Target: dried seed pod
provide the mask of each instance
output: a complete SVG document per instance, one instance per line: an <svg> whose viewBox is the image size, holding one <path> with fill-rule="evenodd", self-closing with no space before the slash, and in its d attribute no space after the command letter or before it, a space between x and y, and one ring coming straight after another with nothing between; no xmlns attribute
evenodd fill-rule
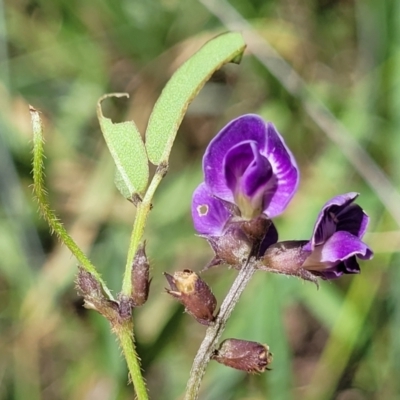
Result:
<svg viewBox="0 0 400 400"><path fill-rule="evenodd" d="M185 310L197 320L200 324L208 325L216 319L213 314L217 304L216 299L208 285L193 271L186 269L182 271L175 272L173 276L167 273L164 274L171 288L165 290L185 306Z"/></svg>
<svg viewBox="0 0 400 400"><path fill-rule="evenodd" d="M235 339L226 339L221 344L218 350L215 350L212 356L212 359L227 366L250 373L259 373L264 372L272 361L272 355L269 351L269 346L257 342Z"/></svg>

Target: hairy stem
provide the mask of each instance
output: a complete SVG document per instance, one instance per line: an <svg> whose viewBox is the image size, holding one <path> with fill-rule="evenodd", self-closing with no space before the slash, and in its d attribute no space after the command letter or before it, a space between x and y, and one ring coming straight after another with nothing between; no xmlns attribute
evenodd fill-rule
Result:
<svg viewBox="0 0 400 400"><path fill-rule="evenodd" d="M114 327L114 331L118 337L119 341L120 341L124 356L126 360L131 378L136 392L137 400L148 400L148 395L144 379L141 372L140 361L135 348L133 332L133 328L131 320L123 323Z"/></svg>
<svg viewBox="0 0 400 400"><path fill-rule="evenodd" d="M206 368L211 358L213 351L217 348L218 342L225 328L227 322L242 293L256 270L254 260L250 259L247 264L243 266L223 302L216 318L215 323L208 328L204 339L200 346L193 363L186 389L184 400L194 400L198 399L199 391L202 379L205 373Z"/></svg>
<svg viewBox="0 0 400 400"><path fill-rule="evenodd" d="M113 300L113 296L103 280L101 278L95 267L70 236L56 215L51 209L48 201L46 189L44 185L44 148L43 127L39 112L32 107L30 107L33 131L33 165L34 193L38 201L40 212L49 225L52 231L56 233L60 240L66 245L79 261L81 268L89 272L94 279L100 284L110 300ZM139 400L148 400L146 387L141 373L139 359L135 351L132 321L129 320L114 326L114 331L120 341L123 352L126 359L132 380Z"/></svg>
<svg viewBox="0 0 400 400"><path fill-rule="evenodd" d="M43 127L39 112L30 105L31 118L33 131L33 178L34 182L33 186L34 194L38 201L40 213L47 222L53 232L55 232L59 238L70 250L78 260L82 268L91 274L102 287L109 299L113 300L113 296L98 272L95 267L67 232L63 225L54 212L50 207L47 196L47 192L44 183L44 146Z"/></svg>

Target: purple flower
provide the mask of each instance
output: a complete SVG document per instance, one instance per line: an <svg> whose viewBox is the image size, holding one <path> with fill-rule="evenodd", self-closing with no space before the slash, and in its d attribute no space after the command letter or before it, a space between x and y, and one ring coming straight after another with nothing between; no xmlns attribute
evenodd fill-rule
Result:
<svg viewBox="0 0 400 400"><path fill-rule="evenodd" d="M326 279L335 279L344 274L355 274L361 272L356 257L366 261L373 257L373 251L361 240L367 228L369 218L358 204L352 204L359 194L353 192L337 196L327 202L323 207L317 218L312 237L310 241L292 241L276 243L269 247L261 261L260 269L291 275L299 276L305 279L315 281L316 276Z"/></svg>
<svg viewBox="0 0 400 400"><path fill-rule="evenodd" d="M271 123L266 123L260 116L249 114L235 119L225 126L209 144L203 159L204 182L199 185L194 193L192 203L192 213L195 229L204 236L218 237L224 234L228 221L248 221L256 218L263 214L268 218L272 218L282 213L297 190L299 175L296 163L290 151L286 146L283 139Z"/></svg>
<svg viewBox="0 0 400 400"><path fill-rule="evenodd" d="M303 247L303 250L311 253L303 263L303 267L312 273L320 276L324 279L334 279L339 277L343 274L352 274L359 273L360 269L356 257L366 261L373 257L373 251L361 240L366 231L369 222L369 218L360 206L352 202L358 197L358 193L353 192L337 196L327 202L323 207L317 218L312 237L310 241Z"/></svg>

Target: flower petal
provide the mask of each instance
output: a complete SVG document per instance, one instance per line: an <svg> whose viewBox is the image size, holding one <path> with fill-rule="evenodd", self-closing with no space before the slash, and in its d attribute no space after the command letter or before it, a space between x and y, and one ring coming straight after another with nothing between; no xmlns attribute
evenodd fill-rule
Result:
<svg viewBox="0 0 400 400"><path fill-rule="evenodd" d="M233 147L245 141L254 141L259 147L264 148L266 141L266 133L265 122L258 116L249 114L240 117L230 122L218 133L210 143L205 153L203 160L203 169L205 177L205 182L215 196L229 202L234 203L234 195L226 180L225 173L225 169L223 163L224 158Z"/></svg>
<svg viewBox="0 0 400 400"><path fill-rule="evenodd" d="M346 231L338 231L329 238L326 243L322 245L321 258L321 262L327 265L331 264L332 265L338 262L341 262L346 260L353 256L356 256L364 260L372 258L373 254L370 248L356 236Z"/></svg>
<svg viewBox="0 0 400 400"><path fill-rule="evenodd" d="M331 280L336 279L340 277L344 274L346 273L345 269L344 262L342 262L337 265L328 269L323 270L316 273L316 275L321 277L322 279L327 280ZM356 260L356 257L351 257L351 260L354 260L354 262L357 267L357 269L353 268L352 272L347 272L353 274L356 274L360 272L360 269Z"/></svg>
<svg viewBox="0 0 400 400"><path fill-rule="evenodd" d="M360 238L362 238L367 228L369 222L369 218L360 206L356 204L351 204L342 211L338 213L338 218L339 222L337 226L337 231L346 231Z"/></svg>
<svg viewBox="0 0 400 400"><path fill-rule="evenodd" d="M359 193L351 192L345 194L336 196L325 203L318 215L315 225L311 241L311 248L322 244L338 230L337 226L339 222L339 214L344 210L355 200ZM350 227L349 221L343 224L343 228ZM348 229L340 229L344 231ZM350 232L353 233L354 229ZM366 229L366 224L364 230Z"/></svg>
<svg viewBox="0 0 400 400"><path fill-rule="evenodd" d="M206 183L214 195L226 201L234 203L234 194L226 179L224 163L222 161L231 149L241 143L248 141L255 142L259 153L267 159L272 168L277 184L268 185L268 190L265 191L263 201L263 212L271 218L281 213L293 196L298 186L299 174L296 163L290 151L286 146L283 139L271 123L265 123L261 117L249 113L232 121L222 129L209 145L203 159L203 167Z"/></svg>
<svg viewBox="0 0 400 400"><path fill-rule="evenodd" d="M344 261L330 268L320 271L319 270L317 274L323 279L327 280L336 279L345 274L356 274L360 273L360 268L357 261L356 256L352 256Z"/></svg>
<svg viewBox="0 0 400 400"><path fill-rule="evenodd" d="M278 242L278 232L274 224L271 221L271 225L269 227L267 232L260 245L259 254L260 256L265 254L266 250L272 245Z"/></svg>
<svg viewBox="0 0 400 400"><path fill-rule="evenodd" d="M346 231L338 231L331 236L324 244L315 247L310 255L303 264L303 268L325 279L333 279L338 277L345 273L359 273L359 268L356 257L365 260L373 258L373 253L369 247L356 236ZM303 250L308 251L310 248L309 243L304 246Z"/></svg>
<svg viewBox="0 0 400 400"><path fill-rule="evenodd" d="M235 202L241 210L243 218L251 218L262 213L263 207L263 195L267 190L276 189L276 179L273 173L272 168L268 160L260 154L256 142L252 141L244 141L229 150L224 160L224 169L226 181L228 186L234 194Z"/></svg>
<svg viewBox="0 0 400 400"><path fill-rule="evenodd" d="M228 186L234 194L240 185L240 181L242 181L242 190L246 196L251 197L260 190L260 186L265 186L265 182L267 182L273 177L272 173L272 169L268 160L259 153L257 145L254 141L245 141L235 146L229 150L224 160L224 169L226 181Z"/></svg>
<svg viewBox="0 0 400 400"><path fill-rule="evenodd" d="M270 163L277 182L276 187L272 187L264 195L264 212L270 219L282 213L296 192L299 182L299 171L295 159L291 152L287 147L283 139L272 123L266 123L266 131L267 139L265 148L261 150L261 154L265 156Z"/></svg>
<svg viewBox="0 0 400 400"><path fill-rule="evenodd" d="M201 183L196 189L193 194L192 203L192 217L196 231L203 235L212 236L220 236L223 232L226 223L231 216L231 212L227 208L224 203L224 202L213 196L209 191L205 183Z"/></svg>

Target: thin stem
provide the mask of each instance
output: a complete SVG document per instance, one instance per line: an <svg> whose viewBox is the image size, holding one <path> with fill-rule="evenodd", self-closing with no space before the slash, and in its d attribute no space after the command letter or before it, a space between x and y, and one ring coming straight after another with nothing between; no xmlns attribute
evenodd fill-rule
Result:
<svg viewBox="0 0 400 400"><path fill-rule="evenodd" d="M51 209L48 201L46 189L44 185L44 148L43 127L39 112L32 107L30 108L33 130L33 165L34 193L38 200L39 208L42 215L49 225L51 230L55 232L63 243L68 247L78 260L82 268L91 274L103 288L109 299L113 300L113 296L102 279L94 266L66 231L63 225ZM139 400L148 400L147 389L140 368L140 361L135 349L132 320L115 323L113 330L120 341L134 387ZM164 175L161 171L157 171L147 192L144 201L139 205L137 218L135 222L130 250L131 255L130 260L132 260L144 231L144 226L149 211L151 207L151 200L156 188ZM130 276L130 264L129 273L129 283L131 286ZM128 294L132 288L130 285Z"/></svg>
<svg viewBox="0 0 400 400"><path fill-rule="evenodd" d="M155 192L162 179L165 175L167 167L160 165L157 170L150 184L142 201L137 205L137 211L130 240L130 242L123 281L122 290L122 294L130 297L132 293L132 287L131 272L133 259L137 251L139 245L142 239L147 218L152 206L151 203Z"/></svg>
<svg viewBox="0 0 400 400"><path fill-rule="evenodd" d="M113 300L113 296L98 272L95 267L67 232L63 225L50 207L47 196L47 192L44 183L44 146L43 127L39 112L30 105L31 118L33 130L33 178L34 182L33 187L34 193L38 201L40 213L49 225L52 231L56 233L60 240L67 246L77 259L80 265L96 279L102 287L109 299Z"/></svg>
<svg viewBox="0 0 400 400"><path fill-rule="evenodd" d="M140 400L148 400L148 395L145 383L141 371L139 358L136 352L134 342L132 321L128 321L114 328L114 330L119 339L128 367L130 374L136 393L137 399Z"/></svg>
<svg viewBox="0 0 400 400"><path fill-rule="evenodd" d="M242 293L256 270L254 264L254 260L250 259L247 264L243 266L223 302L217 316L214 324L207 329L205 337L199 348L193 363L186 389L184 400L194 400L198 399L200 385L207 366L222 334L225 328L227 322Z"/></svg>

